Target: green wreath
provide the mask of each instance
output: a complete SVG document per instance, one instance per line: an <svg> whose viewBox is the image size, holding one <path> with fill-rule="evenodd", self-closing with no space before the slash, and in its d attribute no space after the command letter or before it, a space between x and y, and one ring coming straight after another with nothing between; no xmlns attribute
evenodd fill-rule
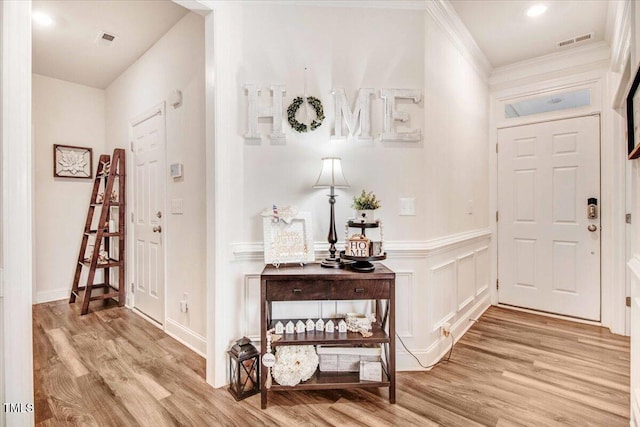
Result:
<svg viewBox="0 0 640 427"><path fill-rule="evenodd" d="M298 110L303 103L303 97L296 97L292 102L287 109L288 121L292 128L298 132L306 132L310 129L312 131L320 127L325 117L324 115L322 103L319 99L312 96L307 97L307 101L313 108L317 117L309 125L297 121L295 117Z"/></svg>

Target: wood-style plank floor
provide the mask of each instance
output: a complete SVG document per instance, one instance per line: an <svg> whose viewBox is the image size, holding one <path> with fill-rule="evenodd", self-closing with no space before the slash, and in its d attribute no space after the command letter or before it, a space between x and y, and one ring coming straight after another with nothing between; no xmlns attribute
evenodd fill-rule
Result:
<svg viewBox="0 0 640 427"><path fill-rule="evenodd" d="M34 324L35 415L37 426L247 426L262 425L285 426L384 426L388 425L445 426L629 426L629 339L608 333L607 329L491 307L455 346L451 360L427 372L402 372L398 374L397 404L391 405L386 401L387 389L272 393L267 410L260 410L259 394L237 403L226 389L213 389L204 382L204 360L126 308L115 307L91 312L82 318L78 312L79 304L70 305L63 301L33 306Z"/></svg>

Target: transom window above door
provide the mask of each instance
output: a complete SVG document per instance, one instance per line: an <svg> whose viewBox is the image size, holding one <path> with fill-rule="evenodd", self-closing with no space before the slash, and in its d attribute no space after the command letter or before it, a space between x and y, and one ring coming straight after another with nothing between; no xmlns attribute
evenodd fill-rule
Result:
<svg viewBox="0 0 640 427"><path fill-rule="evenodd" d="M586 88L578 90L562 93L557 93L550 95L532 98L517 102L505 104L504 108L505 118L509 119L556 111L579 108L591 105L591 89Z"/></svg>

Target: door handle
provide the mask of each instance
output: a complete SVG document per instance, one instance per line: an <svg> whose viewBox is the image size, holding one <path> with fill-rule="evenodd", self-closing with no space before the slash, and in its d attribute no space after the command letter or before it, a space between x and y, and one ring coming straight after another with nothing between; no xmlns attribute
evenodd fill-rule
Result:
<svg viewBox="0 0 640 427"><path fill-rule="evenodd" d="M588 231L593 232L595 232L597 230L597 226L594 224L590 224L588 227Z"/></svg>
<svg viewBox="0 0 640 427"><path fill-rule="evenodd" d="M160 225L156 226L154 226L152 230L154 231L152 232L158 232L158 233L162 232L162 229Z"/></svg>

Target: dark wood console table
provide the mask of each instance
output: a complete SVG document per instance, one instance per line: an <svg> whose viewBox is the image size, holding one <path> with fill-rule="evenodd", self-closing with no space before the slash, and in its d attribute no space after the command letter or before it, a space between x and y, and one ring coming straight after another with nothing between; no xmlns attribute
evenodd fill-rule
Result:
<svg viewBox="0 0 640 427"><path fill-rule="evenodd" d="M389 403L395 403L396 386L395 357L395 273L383 265L377 263L375 271L367 273L354 272L347 269L333 269L323 268L318 264L309 264L305 266L282 266L278 269L270 265L266 266L261 275L261 354L266 352L266 331L274 326L279 320L285 323L290 320L295 322L300 319L272 319L272 301L348 300L375 300L376 320L372 329L373 336L365 338L358 332L337 333L328 333L316 331L297 334L284 334L281 339L272 344L274 353L278 345L344 345L379 344L383 349L383 377L381 381L360 381L358 372L320 372L318 369L312 378L293 387L278 385L274 380L271 389L266 389L267 368L261 369L261 409L267 408L268 393L274 391L313 390L376 387L389 387Z"/></svg>

